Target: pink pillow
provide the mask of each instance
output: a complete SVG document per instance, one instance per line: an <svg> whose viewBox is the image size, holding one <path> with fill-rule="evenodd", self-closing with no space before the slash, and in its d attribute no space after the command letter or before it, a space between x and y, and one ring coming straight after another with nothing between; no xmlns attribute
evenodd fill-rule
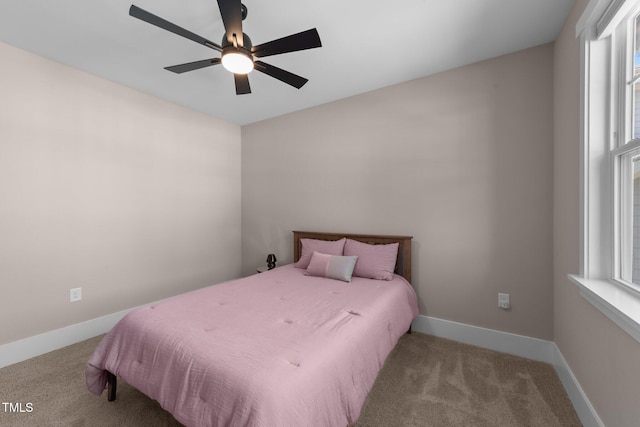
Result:
<svg viewBox="0 0 640 427"><path fill-rule="evenodd" d="M314 251L310 262L306 272L307 275L327 278L350 282L354 268L356 264L357 258L356 256L341 256L324 254Z"/></svg>
<svg viewBox="0 0 640 427"><path fill-rule="evenodd" d="M364 243L351 239L347 239L344 249L344 256L357 256L358 260L353 272L353 276L382 280L391 280L394 274L398 248L398 243L374 245Z"/></svg>
<svg viewBox="0 0 640 427"><path fill-rule="evenodd" d="M302 238L304 239L300 239L301 245L301 252L299 260L294 266L298 268L306 269L310 262L314 251L321 253L332 255L342 255L346 240L345 238L335 241L330 241Z"/></svg>

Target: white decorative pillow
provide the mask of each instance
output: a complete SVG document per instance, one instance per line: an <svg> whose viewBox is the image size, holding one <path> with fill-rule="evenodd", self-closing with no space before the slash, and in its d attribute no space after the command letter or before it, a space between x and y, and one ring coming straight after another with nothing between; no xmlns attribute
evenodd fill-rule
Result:
<svg viewBox="0 0 640 427"><path fill-rule="evenodd" d="M311 259L306 272L307 275L327 278L350 282L357 259L357 256L344 256L330 255L317 252L313 252Z"/></svg>

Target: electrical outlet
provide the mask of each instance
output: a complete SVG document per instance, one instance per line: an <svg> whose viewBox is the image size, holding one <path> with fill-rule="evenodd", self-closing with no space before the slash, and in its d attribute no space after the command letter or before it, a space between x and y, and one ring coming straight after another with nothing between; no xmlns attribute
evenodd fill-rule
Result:
<svg viewBox="0 0 640 427"><path fill-rule="evenodd" d="M70 302L76 302L82 300L82 292L81 288L72 288L74 289L70 289Z"/></svg>
<svg viewBox="0 0 640 427"><path fill-rule="evenodd" d="M498 307L505 310L510 309L510 294L502 293L498 293Z"/></svg>

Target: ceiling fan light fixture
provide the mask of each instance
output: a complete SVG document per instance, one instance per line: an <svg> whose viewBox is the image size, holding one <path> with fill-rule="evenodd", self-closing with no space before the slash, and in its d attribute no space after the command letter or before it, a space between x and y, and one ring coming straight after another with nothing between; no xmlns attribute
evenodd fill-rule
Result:
<svg viewBox="0 0 640 427"><path fill-rule="evenodd" d="M254 66L253 59L248 55L238 50L223 52L221 60L223 67L234 74L248 74L253 70Z"/></svg>

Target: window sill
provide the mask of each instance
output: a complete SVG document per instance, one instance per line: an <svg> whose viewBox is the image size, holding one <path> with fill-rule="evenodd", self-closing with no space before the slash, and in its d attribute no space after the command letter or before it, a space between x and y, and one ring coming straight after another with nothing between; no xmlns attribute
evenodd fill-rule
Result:
<svg viewBox="0 0 640 427"><path fill-rule="evenodd" d="M580 293L583 297L624 330L633 337L636 341L640 342L640 294L613 283L607 280L587 279L576 275L568 275L569 279L578 286Z"/></svg>

